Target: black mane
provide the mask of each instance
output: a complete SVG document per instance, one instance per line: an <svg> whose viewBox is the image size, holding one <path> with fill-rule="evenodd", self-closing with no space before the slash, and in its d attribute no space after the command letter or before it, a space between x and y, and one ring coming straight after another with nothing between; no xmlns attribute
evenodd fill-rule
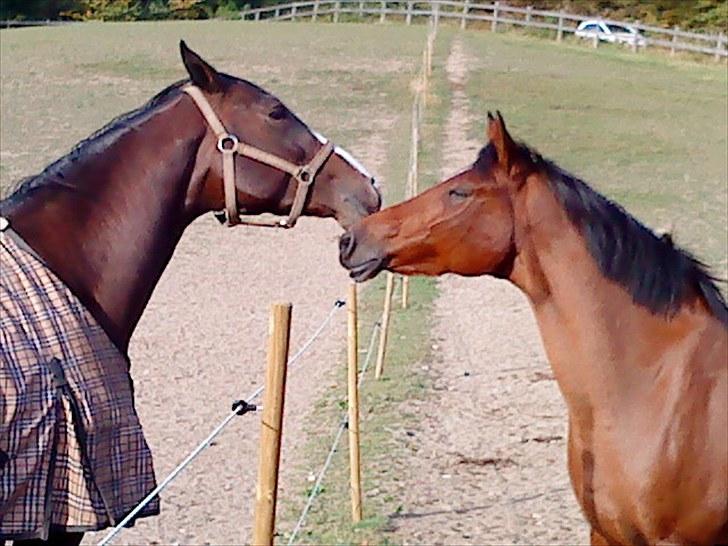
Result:
<svg viewBox="0 0 728 546"><path fill-rule="evenodd" d="M590 253L605 276L623 286L630 294L634 302L648 308L652 313L673 316L684 303L696 294L702 297L715 317L728 326L728 310L725 299L715 284L716 278L711 275L705 265L688 252L674 245L670 236L658 236L618 205L592 189L583 181L566 172L525 145L519 144L520 152L534 163L535 168L546 173L550 188L565 210L570 220L584 236ZM489 169L497 158L496 149L490 144L481 150L475 167L482 170Z"/></svg>

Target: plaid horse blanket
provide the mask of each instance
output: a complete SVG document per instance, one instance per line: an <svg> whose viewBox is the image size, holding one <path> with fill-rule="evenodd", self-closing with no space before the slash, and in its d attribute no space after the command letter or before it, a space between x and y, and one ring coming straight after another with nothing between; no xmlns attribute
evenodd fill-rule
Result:
<svg viewBox="0 0 728 546"><path fill-rule="evenodd" d="M118 522L156 486L151 455L134 407L133 388L128 362L82 304L13 231L0 231L0 539L37 538L46 539L51 525L63 528L70 532L97 530ZM157 498L140 513L139 517L157 514L160 506Z"/></svg>

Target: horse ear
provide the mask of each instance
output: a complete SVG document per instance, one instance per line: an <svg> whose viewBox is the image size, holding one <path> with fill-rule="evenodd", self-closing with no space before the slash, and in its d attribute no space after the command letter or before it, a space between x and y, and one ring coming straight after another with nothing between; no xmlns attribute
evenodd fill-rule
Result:
<svg viewBox="0 0 728 546"><path fill-rule="evenodd" d="M216 93L221 92L223 88L221 79L219 73L196 53L187 46L184 40L180 40L180 51L183 63L190 77L192 83L201 89L209 93Z"/></svg>
<svg viewBox="0 0 728 546"><path fill-rule="evenodd" d="M500 112L496 110L496 118L492 113L488 112L488 129L487 131L489 140L494 146L496 150L499 164L505 169L509 169L514 158L516 145L507 130L502 116Z"/></svg>

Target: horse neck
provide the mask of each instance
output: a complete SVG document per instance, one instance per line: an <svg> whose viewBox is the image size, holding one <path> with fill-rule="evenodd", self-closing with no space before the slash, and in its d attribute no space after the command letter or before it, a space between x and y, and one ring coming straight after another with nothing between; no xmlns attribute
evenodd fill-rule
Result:
<svg viewBox="0 0 728 546"><path fill-rule="evenodd" d="M688 306L669 321L634 302L625 288L604 276L589 251L584 237L570 221L545 180L535 177L527 182L514 201L518 253L510 280L526 293L533 308L548 357L571 414L591 417L595 409L616 414L629 406L628 398L642 396L641 387L647 388L652 383L645 378L657 374L655 367L663 364L671 346L671 340L685 338L698 321L705 318L704 309Z"/></svg>
<svg viewBox="0 0 728 546"><path fill-rule="evenodd" d="M49 178L6 213L13 227L37 252L88 308L122 352L126 352L131 335L185 228L194 217L185 208L196 155L206 129L191 102L178 95L136 119L99 152L80 152L81 157L44 176Z"/></svg>

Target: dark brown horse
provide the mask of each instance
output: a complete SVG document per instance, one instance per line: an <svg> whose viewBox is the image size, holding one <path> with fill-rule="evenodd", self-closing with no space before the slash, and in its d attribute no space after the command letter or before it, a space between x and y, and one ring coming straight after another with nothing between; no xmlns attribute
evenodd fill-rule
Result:
<svg viewBox="0 0 728 546"><path fill-rule="evenodd" d="M550 363L567 404L569 416L569 470L576 496L590 525L592 544L705 544L728 543L728 313L724 299L703 266L667 238L660 238L615 204L525 146L511 140L500 115L488 117L489 142L473 166L408 201L365 218L341 239L341 262L356 280L366 280L384 269L408 275L440 275L449 272L469 276L489 274L509 280L527 295L535 314Z"/></svg>
<svg viewBox="0 0 728 546"><path fill-rule="evenodd" d="M0 203L0 220L4 238L12 236L34 254L65 284L92 315L122 355L126 354L130 337L185 228L198 216L211 211L227 210L229 224L238 223L238 212L291 214L284 227L294 224L299 214L334 218L344 227L380 208L381 197L372 177L352 157L311 130L278 99L250 82L218 72L181 42L181 56L190 78L166 88L142 107L115 120L40 173L24 181L13 194ZM23 391L8 370L13 357L8 346L0 349L1 378L19 392L11 400L9 392L0 393L0 414L18 406ZM51 529L50 543L80 541L80 534L69 535L66 528ZM23 294L8 294L7 286L0 286L9 306L23 306ZM13 456L2 437L0 471ZM0 505L0 522L8 512L13 491ZM45 537L46 532L21 534L21 538ZM23 330L10 316L7 329ZM19 537L7 533L2 539Z"/></svg>

